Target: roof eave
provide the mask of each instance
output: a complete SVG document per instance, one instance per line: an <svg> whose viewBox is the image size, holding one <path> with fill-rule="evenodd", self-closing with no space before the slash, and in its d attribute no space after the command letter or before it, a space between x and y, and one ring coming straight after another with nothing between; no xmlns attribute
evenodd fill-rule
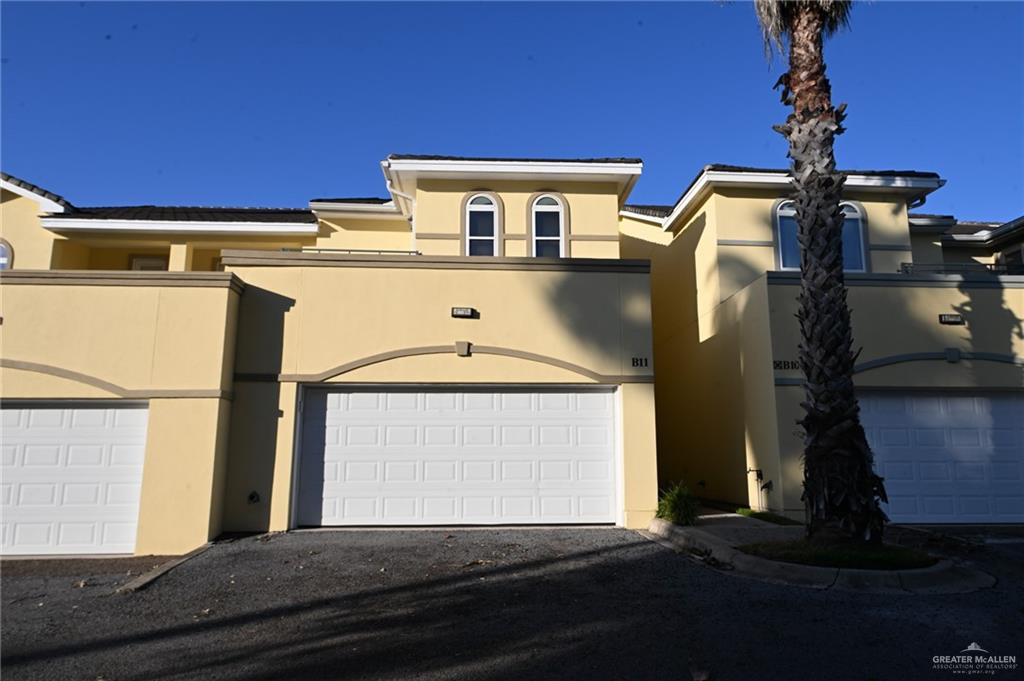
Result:
<svg viewBox="0 0 1024 681"><path fill-rule="evenodd" d="M44 228L57 233L69 232L171 234L250 235L281 236L293 236L314 235L318 234L318 225L314 222L284 222L209 221L96 219L87 218L43 217L41 223Z"/></svg>
<svg viewBox="0 0 1024 681"><path fill-rule="evenodd" d="M52 199L13 182L0 178L0 188L34 201L40 206L41 211L46 213L57 214L65 212L65 206Z"/></svg>
<svg viewBox="0 0 1024 681"><path fill-rule="evenodd" d="M973 234L947 234L942 237L941 242L945 245L991 248L998 247L1017 236L1024 236L1024 215L990 230L982 230Z"/></svg>
<svg viewBox="0 0 1024 681"><path fill-rule="evenodd" d="M536 177L556 178L567 181L594 182L612 182L618 186L619 205L624 204L642 173L643 162L546 161L542 160L526 161L423 159L411 159L389 158L381 162L389 190L404 214L410 210L411 195L420 177L435 179L468 179L521 180Z"/></svg>
<svg viewBox="0 0 1024 681"><path fill-rule="evenodd" d="M311 201L308 207L319 217L369 219L373 220L402 219L404 215L394 202L383 204L363 204L347 202Z"/></svg>
<svg viewBox="0 0 1024 681"><path fill-rule="evenodd" d="M619 211L619 216L627 218L646 222L661 226L665 218L656 216L633 212L625 209Z"/></svg>
<svg viewBox="0 0 1024 681"><path fill-rule="evenodd" d="M675 205L671 213L663 220L662 228L667 231L682 217L688 216L690 210L696 207L715 187L723 185L775 189L792 184L789 173L765 171L731 171L715 170L705 168ZM906 194L909 200L920 199L944 185L946 181L938 177L900 176L891 176L856 174L848 174L843 188L854 189L859 191Z"/></svg>

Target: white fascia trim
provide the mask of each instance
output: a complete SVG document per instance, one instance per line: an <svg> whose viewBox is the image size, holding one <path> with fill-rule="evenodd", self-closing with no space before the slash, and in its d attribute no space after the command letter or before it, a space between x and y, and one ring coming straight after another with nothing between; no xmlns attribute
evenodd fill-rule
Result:
<svg viewBox="0 0 1024 681"><path fill-rule="evenodd" d="M51 213L63 213L65 210L64 206L44 196L40 195L25 188L5 180L0 179L0 186L3 189L34 201L39 205L42 212Z"/></svg>
<svg viewBox="0 0 1024 681"><path fill-rule="evenodd" d="M310 202L309 207L315 214L333 217L366 219L373 220L400 220L404 217L393 201L386 204L364 204L321 202Z"/></svg>
<svg viewBox="0 0 1024 681"><path fill-rule="evenodd" d="M410 219L414 217L415 203L415 197L395 186L399 182L391 171L390 161L384 159L380 164L384 177L387 190L392 197L393 202L399 210L400 214Z"/></svg>
<svg viewBox="0 0 1024 681"><path fill-rule="evenodd" d="M704 171L698 179L680 199L670 213L662 221L662 230L668 231L677 218L684 212L688 210L695 201L698 196L708 189L710 183L709 176L711 173Z"/></svg>
<svg viewBox="0 0 1024 681"><path fill-rule="evenodd" d="M908 221L911 226L926 227L950 227L956 224L956 220L954 216L927 217L909 216Z"/></svg>
<svg viewBox="0 0 1024 681"><path fill-rule="evenodd" d="M639 171L637 174L630 176L619 193L619 199L618 204L620 208L625 204L629 196L634 188L640 177Z"/></svg>
<svg viewBox="0 0 1024 681"><path fill-rule="evenodd" d="M983 230L970 234L953 234L943 235L941 241L948 243L966 243L964 244L978 243L983 244L991 240L993 233L991 230Z"/></svg>
<svg viewBox="0 0 1024 681"><path fill-rule="evenodd" d="M663 223L663 229L668 230L680 215L686 213L695 201L713 185L721 184L742 185L754 187L777 187L791 184L791 179L788 173L750 171L746 172L720 171L706 170L683 196ZM916 190L925 194L942 187L945 183L944 179L906 176L884 176L851 174L847 176L845 187L868 190L889 191Z"/></svg>
<svg viewBox="0 0 1024 681"><path fill-rule="evenodd" d="M652 223L661 226L663 223L663 218L621 210L619 212L619 216Z"/></svg>
<svg viewBox="0 0 1024 681"><path fill-rule="evenodd" d="M397 209L393 201L383 204L358 203L348 202L330 202L312 201L308 203L311 210L315 210L335 212L398 213Z"/></svg>
<svg viewBox="0 0 1024 681"><path fill-rule="evenodd" d="M392 159L385 162L392 170L410 172L451 172L481 174L493 173L540 174L607 175L609 174L638 175L642 173L643 163L594 163L543 161L489 161Z"/></svg>
<svg viewBox="0 0 1024 681"><path fill-rule="evenodd" d="M318 225L314 223L261 222L172 221L132 220L72 219L43 217L41 221L43 227L55 231L127 232L146 233L189 233L212 234L312 235L318 234Z"/></svg>

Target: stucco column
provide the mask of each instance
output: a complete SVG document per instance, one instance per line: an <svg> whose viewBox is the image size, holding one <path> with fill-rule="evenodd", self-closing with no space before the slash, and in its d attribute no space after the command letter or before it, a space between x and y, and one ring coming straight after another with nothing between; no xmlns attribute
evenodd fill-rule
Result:
<svg viewBox="0 0 1024 681"><path fill-rule="evenodd" d="M231 406L223 399L197 398L193 399L152 399L149 403L147 438L137 535L136 554L172 555L185 553L205 543L220 531L221 502L226 454L226 428Z"/></svg>
<svg viewBox="0 0 1024 681"><path fill-rule="evenodd" d="M172 243L170 247L168 266L168 271L188 271L192 270L193 250L193 245L190 243Z"/></svg>
<svg viewBox="0 0 1024 681"><path fill-rule="evenodd" d="M294 468L294 437L296 425L295 421L297 414L297 393L298 387L296 383L281 383L279 397L279 414L276 441L276 453L273 470L273 492L271 500L269 531L282 531L290 529L292 498L292 479Z"/></svg>

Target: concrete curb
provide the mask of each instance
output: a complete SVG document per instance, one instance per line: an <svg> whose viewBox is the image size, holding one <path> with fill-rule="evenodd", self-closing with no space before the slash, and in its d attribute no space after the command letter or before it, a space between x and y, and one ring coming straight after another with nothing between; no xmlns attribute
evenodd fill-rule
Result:
<svg viewBox="0 0 1024 681"><path fill-rule="evenodd" d="M207 543L178 558L170 560L143 574L128 582L124 585L116 589L114 593L133 593L141 590L147 587L153 582L173 569L208 550L213 544Z"/></svg>
<svg viewBox="0 0 1024 681"><path fill-rule="evenodd" d="M746 554L712 533L695 527L683 527L656 517L647 529L651 535L697 555L713 566L718 565L738 575L768 582L821 590L834 589L874 593L899 594L949 594L968 593L994 586L997 580L987 573L944 559L930 567L910 570L865 570L818 567L774 561Z"/></svg>

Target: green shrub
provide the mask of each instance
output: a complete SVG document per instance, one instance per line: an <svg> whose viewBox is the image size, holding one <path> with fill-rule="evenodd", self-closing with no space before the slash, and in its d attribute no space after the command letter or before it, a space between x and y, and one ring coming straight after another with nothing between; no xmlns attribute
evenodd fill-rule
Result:
<svg viewBox="0 0 1024 681"><path fill-rule="evenodd" d="M691 494L686 486L681 483L676 483L661 491L657 511L657 517L664 519L679 525L693 525L698 515L699 501Z"/></svg>

